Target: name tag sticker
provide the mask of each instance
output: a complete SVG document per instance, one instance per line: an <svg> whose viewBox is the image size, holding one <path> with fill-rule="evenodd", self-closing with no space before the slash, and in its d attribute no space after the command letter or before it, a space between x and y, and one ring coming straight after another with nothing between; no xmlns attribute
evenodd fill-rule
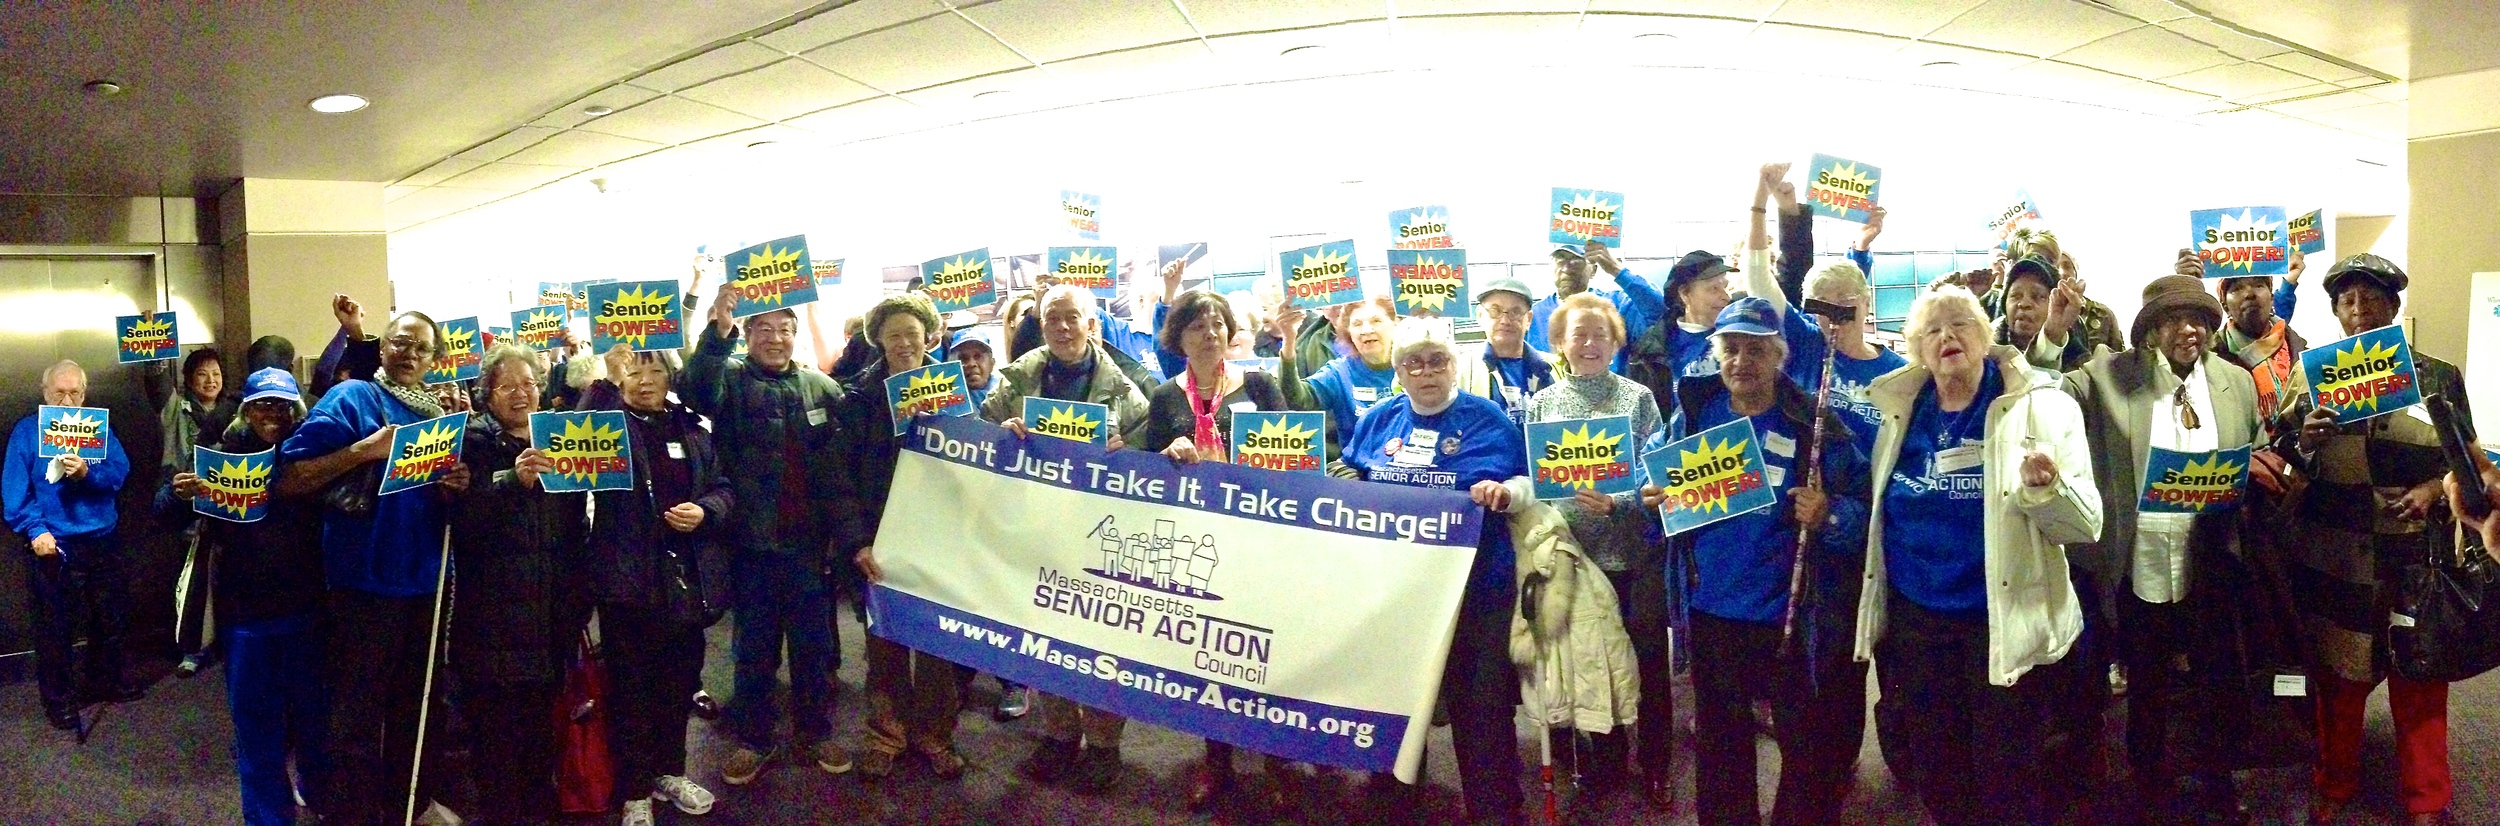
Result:
<svg viewBox="0 0 2500 826"><path fill-rule="evenodd" d="M2284 697L2296 697L2307 696L2305 675L2281 674L2273 677L2273 696Z"/></svg>
<svg viewBox="0 0 2500 826"><path fill-rule="evenodd" d="M1233 403L1229 407L1232 411L1238 413L1257 412L1256 402L1247 400Z"/></svg>
<svg viewBox="0 0 2500 826"><path fill-rule="evenodd" d="M1796 454L1796 443L1793 438L1776 432L1764 432L1762 439L1765 450L1771 453L1786 457L1794 458Z"/></svg>
<svg viewBox="0 0 2500 826"><path fill-rule="evenodd" d="M2395 627L2410 628L2415 627L2416 623L2414 618L2408 615L2390 612L2389 620L2390 626Z"/></svg>
<svg viewBox="0 0 2500 826"><path fill-rule="evenodd" d="M1368 386L1357 385L1350 388L1351 397L1357 402L1367 404L1376 402L1379 396L1378 389Z"/></svg>
<svg viewBox="0 0 2500 826"><path fill-rule="evenodd" d="M1776 488L1784 486L1786 469L1778 465L1765 463L1764 467L1766 480L1770 486Z"/></svg>
<svg viewBox="0 0 2500 826"><path fill-rule="evenodd" d="M1439 438L1437 430L1418 428L1412 431L1392 460L1393 464L1414 467L1432 467L1436 461Z"/></svg>
<svg viewBox="0 0 2500 826"><path fill-rule="evenodd" d="M667 443L667 452L670 458L675 459L682 460L686 458L686 454L682 442L671 442Z"/></svg>
<svg viewBox="0 0 2500 826"><path fill-rule="evenodd" d="M1938 451L1934 455L1935 472L1939 475L1949 475L1979 467L1982 463L1983 455L1980 446L1967 444Z"/></svg>
<svg viewBox="0 0 2500 826"><path fill-rule="evenodd" d="M806 415L806 420L810 426L820 426L826 423L827 419L827 412L822 408L815 408L809 410Z"/></svg>

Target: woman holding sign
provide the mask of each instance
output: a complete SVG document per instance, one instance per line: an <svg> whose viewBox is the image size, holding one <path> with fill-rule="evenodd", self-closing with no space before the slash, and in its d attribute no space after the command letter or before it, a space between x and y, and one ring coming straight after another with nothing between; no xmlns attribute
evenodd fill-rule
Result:
<svg viewBox="0 0 2500 826"><path fill-rule="evenodd" d="M1675 512L1745 511L1730 488L1759 485L1773 492L1765 506L1684 529L1671 538L1667 570L1689 611L1696 728L1696 808L1704 824L1758 824L1754 709L1757 700L1771 705L1781 763L1771 822L1785 826L1834 822L1854 780L1855 761L1863 738L1865 668L1846 657L1865 549L1862 533L1868 514L1868 468L1845 424L1794 381L1781 310L1766 298L1745 296L1724 307L1711 334L1718 375L1681 380L1672 433L1704 436L1698 450L1669 445L1664 475L1642 489L1645 504ZM1732 463L1713 457L1706 431L1731 426L1754 437L1734 450L1760 454L1761 478L1726 478ZM1815 541L1802 560L1797 542L1804 536ZM1804 564L1806 580L1792 592L1798 564ZM1690 523L1669 519L1671 529Z"/></svg>
<svg viewBox="0 0 2500 826"><path fill-rule="evenodd" d="M1235 334L1235 316L1225 296L1200 288L1184 293L1171 303L1166 322L1158 333L1158 351L1184 353L1186 369L1151 392L1139 442L1142 447L1158 447L1176 463L1185 465L1201 461L1228 462L1235 413L1289 410L1282 389L1264 372L1236 370L1226 363ZM1205 811L1233 784L1233 745L1208 739L1203 762L1194 770L1187 802L1193 811ZM1266 764L1273 783L1261 802L1273 811L1285 811L1290 804L1295 775L1285 760L1270 758Z"/></svg>
<svg viewBox="0 0 2500 826"><path fill-rule="evenodd" d="M2223 317L2222 306L2196 277L2172 274L2149 283L2130 333L2133 350L2099 356L2064 378L2063 389L2081 406L2106 516L2100 540L2068 548L2072 561L2105 591L2083 596L2087 605L2113 606L2129 676L2127 748L2148 818L2162 822L2203 817L2214 823L2244 819L2231 771L2279 762L2249 752L2256 702L2277 692L2265 672L2289 670L2296 681L2303 658L2280 567L2257 557L2259 543L2242 544L2242 528L2255 510L2244 493L2248 450L2264 437L2251 374L2210 351Z"/></svg>
<svg viewBox="0 0 2500 826"><path fill-rule="evenodd" d="M887 377L932 364L929 354L945 333L933 306L919 293L886 297L868 311L863 329L882 357L848 379L848 386L863 389L846 397L836 411L855 435L848 463L855 477L857 495L836 508L835 550L850 554L869 583L882 581L873 546L887 506L892 476L906 431L898 433L884 395L873 390L885 386ZM865 748L857 754L857 770L866 778L885 778L908 748L925 760L932 774L945 780L960 777L965 765L954 744L959 691L965 677L963 667L938 657L919 653L873 633L867 637L867 699Z"/></svg>
<svg viewBox="0 0 2500 826"><path fill-rule="evenodd" d="M479 807L495 821L524 822L556 815L552 771L557 755L552 710L564 675L579 648L590 605L581 579L588 568L581 552L588 527L584 493L556 493L543 488L540 477L555 475L555 461L533 446L531 424L544 385L534 352L503 342L484 354L479 368L486 415L470 417L460 458L470 468L474 482L457 502L452 519L455 609L450 618L448 662L461 677L457 703L471 730L472 775L478 787Z"/></svg>
<svg viewBox="0 0 2500 826"><path fill-rule="evenodd" d="M2303 537L2299 598L2323 672L2311 676L2320 725L2314 821L2330 820L2359 792L2361 742L2366 699L2383 678L2396 724L2401 800L2415 823L2434 823L2451 800L2446 719L2448 684L2416 679L2389 670L2388 618L2396 596L2397 565L2432 553L2454 553L2454 533L2445 509L2437 508L2445 469L2438 435L2419 408L2378 403L2376 391L2403 392L2393 385L2404 375L2396 366L2374 367L2394 355L2350 339L2312 348L2306 359L2325 358L2321 367L2343 367L2332 387L2321 387L2311 374L2326 375L2316 367L2305 367L2276 419L2277 447L2307 484L2297 496L2298 535ZM2400 267L2376 255L2360 254L2338 261L2324 279L2334 314L2347 336L2359 336L2394 324L2409 278ZM2416 351L2411 353L2411 389L2452 399L2471 439L2472 415L2457 368ZM2370 393L2358 404L2321 404L2315 391L2367 387Z"/></svg>
<svg viewBox="0 0 2500 826"><path fill-rule="evenodd" d="M1375 406L1355 425L1342 453L1342 463L1367 481L1465 491L1490 512L1504 513L1530 504L1524 436L1498 403L1456 390L1456 360L1445 326L1411 323L1397 327L1397 346L1388 354L1406 391ZM1441 691L1449 713L1469 822L1511 822L1519 815L1521 765L1513 721L1520 685L1508 652L1510 620L1516 602L1515 561L1508 519L1487 517L1462 601Z"/></svg>
<svg viewBox="0 0 2500 826"><path fill-rule="evenodd" d="M1280 343L1279 375L1289 402L1298 410L1321 410L1328 414L1331 448L1341 448L1359 419L1375 406L1397 394L1400 374L1391 363L1391 342L1398 318L1389 298L1372 297L1344 307L1340 318L1347 339L1353 344L1353 354L1337 358L1315 369L1306 380L1302 371L1312 367L1299 361L1300 350L1290 336ZM1276 327L1281 331L1297 331L1303 314L1289 303L1282 308Z"/></svg>
<svg viewBox="0 0 2500 826"><path fill-rule="evenodd" d="M1610 580L1634 648L1640 687L1638 760L1646 799L1661 812L1672 805L1672 701L1666 648L1664 570L1655 548L1645 537L1656 529L1653 512L1638 505L1637 491L1610 496L1582 486L1572 499L1554 503L1585 553ZM1655 397L1642 386L1609 370L1626 341L1626 323L1611 300L1593 292L1581 292L1560 300L1547 323L1550 351L1560 356L1564 370L1559 382L1532 394L1525 413L1531 423L1629 417L1632 429L1620 449L1625 458L1664 428ZM1629 742L1624 731L1592 735L1594 766L1582 768L1592 795L1602 797L1622 787Z"/></svg>
<svg viewBox="0 0 2500 826"><path fill-rule="evenodd" d="M1976 298L1956 286L1921 293L1906 323L1913 364L1877 380L1868 393L1884 417L1872 458L1871 514L1855 647L1858 660L1878 660L1881 695L1875 714L1887 763L1943 826L2047 822L2043 783L2056 768L2041 763L2052 675L2030 673L2066 658L2081 632L2081 616L2062 545L2096 540L2103 521L2080 410L2056 385L2027 369L2020 352L2009 346L1988 347L1989 325Z"/></svg>
<svg viewBox="0 0 2500 826"><path fill-rule="evenodd" d="M335 771L334 802L324 815L352 823L378 819L404 807L432 650L438 586L443 575L441 545L449 499L469 486L469 466L453 461L430 486L380 495L397 428L445 416L445 407L423 384L428 361L446 346L432 318L411 310L393 318L379 347L381 366L368 380L345 380L325 394L280 449L276 497L320 494L323 554L330 590L326 605L329 621L328 681L334 699L330 743ZM439 750L439 735L424 740ZM439 730L439 716L426 721Z"/></svg>
<svg viewBox="0 0 2500 826"><path fill-rule="evenodd" d="M653 800L670 802L686 814L708 813L715 795L687 777L685 698L698 691L704 658L703 630L716 623L729 606L727 524L736 503L708 432L690 409L669 399L677 362L674 351L633 352L622 342L601 355L605 374L583 390L581 410L623 410L632 486L628 489L595 491L585 570L599 620L603 660L609 680L609 735L624 826L650 826Z"/></svg>

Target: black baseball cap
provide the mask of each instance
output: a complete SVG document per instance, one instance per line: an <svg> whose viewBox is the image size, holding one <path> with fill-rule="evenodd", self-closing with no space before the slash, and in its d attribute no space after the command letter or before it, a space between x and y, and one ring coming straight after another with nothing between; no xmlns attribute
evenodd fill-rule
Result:
<svg viewBox="0 0 2500 826"><path fill-rule="evenodd" d="M2005 278L2008 285L2020 278L2028 277L2039 279L2045 287L2054 289L2060 281L2059 271L2055 265L2040 256L2026 256L2009 264Z"/></svg>
<svg viewBox="0 0 2500 826"><path fill-rule="evenodd" d="M1689 283L1730 273L1739 272L1739 268L1731 264L1719 255L1703 250L1696 250L1686 254L1673 265L1668 275L1666 288L1669 293Z"/></svg>

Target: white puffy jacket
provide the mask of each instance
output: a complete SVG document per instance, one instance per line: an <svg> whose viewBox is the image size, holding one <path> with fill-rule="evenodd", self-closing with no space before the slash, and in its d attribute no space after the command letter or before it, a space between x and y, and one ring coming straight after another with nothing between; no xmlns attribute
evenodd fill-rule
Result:
<svg viewBox="0 0 2500 826"><path fill-rule="evenodd" d="M1548 504L1533 501L1509 515L1522 594L1531 576L1546 581L1536 601L1537 620L1532 624L1516 609L1512 615L1511 655L1519 670L1523 696L1532 716L1539 715L1539 700L1543 700L1541 723L1549 728L1567 724L1580 731L1602 733L1636 722L1639 693L1637 665L1610 580L1583 553L1558 510Z"/></svg>

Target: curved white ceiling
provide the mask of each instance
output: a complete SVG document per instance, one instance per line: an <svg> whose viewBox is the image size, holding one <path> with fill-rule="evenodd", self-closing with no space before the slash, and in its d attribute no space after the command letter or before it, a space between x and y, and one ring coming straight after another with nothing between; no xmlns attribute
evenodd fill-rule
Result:
<svg viewBox="0 0 2500 826"><path fill-rule="evenodd" d="M1382 128L1393 128L1401 89L1510 76L1543 78L1560 107L1583 81L1634 99L1580 100L1579 111L1640 113L1651 88L1667 98L1680 85L1791 76L1852 81L1832 88L1883 89L1969 116L1973 128L1987 128L1988 110L2016 101L2056 101L2216 130L2214 136L2256 134L2338 163L2402 164L2406 87L2387 71L2341 59L2168 0L1953 0L1871 3L1854 0L1315 0L1003 0L981 3L929 0L862 0L734 36L669 64L618 81L400 179L388 190L386 214L392 230L412 227L564 181L587 189L592 178L624 188L662 179L715 174L755 143L831 148L985 123L1008 127L1016 116L1119 101L1170 100L1175 112L1209 104L1206 94L1288 83L1305 92L1338 82L1366 89ZM1764 104L1832 107L1842 118L1881 118L1898 112L1849 112L1851 100L1813 97ZM1470 111L1462 96L1453 115L1483 121L1551 117L1551 110ZM616 110L600 118L582 112L594 104Z"/></svg>

